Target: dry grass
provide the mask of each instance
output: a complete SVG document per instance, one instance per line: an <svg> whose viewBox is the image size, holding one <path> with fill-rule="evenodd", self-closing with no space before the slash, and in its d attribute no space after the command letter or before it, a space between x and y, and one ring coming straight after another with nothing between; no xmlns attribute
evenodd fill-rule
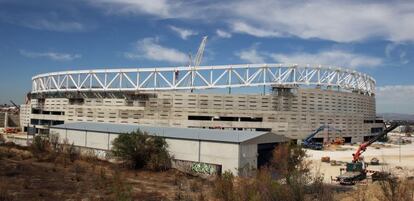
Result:
<svg viewBox="0 0 414 201"><path fill-rule="evenodd" d="M149 171L141 170L138 171L121 168L116 165L100 160L92 156L82 157L72 161L70 155L64 154L44 153L39 157L35 157L26 149L15 146L6 147L0 146L0 185L0 201L19 200L80 200L84 199L93 200L177 200L177 198L184 200L208 200L210 186L208 181L173 170L158 173Z"/></svg>

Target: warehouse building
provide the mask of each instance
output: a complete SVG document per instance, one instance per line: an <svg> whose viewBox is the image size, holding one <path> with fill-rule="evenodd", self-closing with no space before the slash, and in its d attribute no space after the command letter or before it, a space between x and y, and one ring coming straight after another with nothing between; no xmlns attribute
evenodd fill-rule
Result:
<svg viewBox="0 0 414 201"><path fill-rule="evenodd" d="M209 167L208 172L200 172L203 173L221 172L229 170L238 175L240 169L247 168L257 168L267 163L275 146L281 143L287 142L289 138L266 131L265 132L251 131L238 131L216 130L188 128L156 127L150 126L117 124L107 123L79 122L52 126L49 133L58 135L61 142L65 139L69 143L82 148L95 150L105 154L112 148L112 142L119 134L132 132L138 129L151 135L164 137L168 145L168 149L173 158L173 165L180 166L200 167L200 165ZM195 167L193 171L197 171ZM202 168L203 171L207 168Z"/></svg>

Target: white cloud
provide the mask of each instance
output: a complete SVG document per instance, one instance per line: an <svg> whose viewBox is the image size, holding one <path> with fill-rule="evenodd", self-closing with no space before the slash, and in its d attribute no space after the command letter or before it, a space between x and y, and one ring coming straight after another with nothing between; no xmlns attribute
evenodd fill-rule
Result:
<svg viewBox="0 0 414 201"><path fill-rule="evenodd" d="M32 29L41 30L53 31L66 32L78 32L88 30L94 28L94 25L85 23L80 20L69 19L72 17L63 17L56 12L36 13L37 12L31 13L32 12L22 13L16 12L16 13L8 11L4 12L0 11L0 21L21 26L27 27Z"/></svg>
<svg viewBox="0 0 414 201"><path fill-rule="evenodd" d="M143 58L151 60L160 61L166 61L176 63L183 63L188 61L187 55L184 53L178 50L171 48L162 46L158 43L158 39L156 38L145 38L141 40L140 40L135 43L134 50L131 52L127 52L123 55L127 58L132 59L138 59Z"/></svg>
<svg viewBox="0 0 414 201"><path fill-rule="evenodd" d="M277 37L283 35L275 30L263 29L259 27L254 27L244 22L237 21L239 22L232 22L231 24L231 28L233 32L243 33L251 35L258 37Z"/></svg>
<svg viewBox="0 0 414 201"><path fill-rule="evenodd" d="M332 1L324 0L306 1L302 0L290 1L280 1L260 0L258 1L238 1L229 6L229 12L233 12L234 17L238 21L231 23L233 27L241 21L245 23L246 27L252 24L262 32L267 34L260 34L265 37L273 35L277 37L280 33L284 35L293 35L304 39L313 38L325 39L340 42L344 42L359 41L375 37L379 37L393 41L414 41L414 2L401 2L383 1L379 2L371 1ZM244 32L253 35L261 37L259 34Z"/></svg>
<svg viewBox="0 0 414 201"><path fill-rule="evenodd" d="M181 18L190 17L193 13L191 9L185 9L186 4L183 2L164 0L103 0L99 1L87 0L91 4L101 8L109 14L115 14L138 15L145 14L154 16L162 18Z"/></svg>
<svg viewBox="0 0 414 201"><path fill-rule="evenodd" d="M376 99L378 111L376 112L383 112L408 113L414 114L414 106L413 102L414 98L414 85L389 85L387 86L377 87L376 92Z"/></svg>
<svg viewBox="0 0 414 201"><path fill-rule="evenodd" d="M391 57L391 53L396 49L397 45L396 43L390 43L386 45L385 50L385 54L387 58Z"/></svg>
<svg viewBox="0 0 414 201"><path fill-rule="evenodd" d="M265 58L262 54L258 52L255 46L252 47L252 48L240 51L235 54L242 60L251 63L265 63Z"/></svg>
<svg viewBox="0 0 414 201"><path fill-rule="evenodd" d="M399 47L403 44L394 43L390 43L386 45L385 50L385 54L388 59L393 60L398 60L400 64L402 64L404 65L409 63L411 61L407 58L407 54L406 52L403 48ZM395 63L397 63L396 61Z"/></svg>
<svg viewBox="0 0 414 201"><path fill-rule="evenodd" d="M91 4L100 6L110 13L121 14L147 14L163 18L182 18L196 20L202 19L211 21L224 19L229 25L230 30L234 32L248 34L259 37L269 37L294 36L305 39L316 38L340 42L349 42L360 41L375 38L380 38L396 42L401 41L414 41L414 5L414 1L360 1L356 0L342 1L316 0L312 1L300 0L287 1L275 0L258 0L254 1L248 0L232 1L219 5L214 1L207 2L199 1L154 0L150 1L142 0L111 0L93 1L89 0Z"/></svg>
<svg viewBox="0 0 414 201"><path fill-rule="evenodd" d="M399 56L401 64L405 64L404 65L409 63L410 61L410 60L406 58L406 54L407 55L405 51L402 51Z"/></svg>
<svg viewBox="0 0 414 201"><path fill-rule="evenodd" d="M321 51L313 54L309 53L299 52L289 54L285 54L273 53L269 54L270 57L277 62L284 63L312 64L334 65L344 67L356 68L365 67L375 67L380 65L384 62L381 58L375 57L356 54L340 50L328 50L324 51Z"/></svg>
<svg viewBox="0 0 414 201"><path fill-rule="evenodd" d="M216 32L217 36L221 37L222 38L231 38L232 36L232 34L228 32L224 31L220 29L217 29Z"/></svg>
<svg viewBox="0 0 414 201"><path fill-rule="evenodd" d="M175 26L169 26L169 28L175 32L184 40L186 40L188 37L199 34L197 32L189 29L180 28Z"/></svg>
<svg viewBox="0 0 414 201"><path fill-rule="evenodd" d="M75 32L82 31L86 29L85 25L79 22L71 21L64 21L54 20L54 21L43 19L36 19L38 20L33 20L23 21L22 25L33 29L44 30L54 31L71 32Z"/></svg>
<svg viewBox="0 0 414 201"><path fill-rule="evenodd" d="M20 54L26 57L31 58L46 58L57 61L69 61L83 57L79 54L60 53L56 52L33 52L24 50L20 50Z"/></svg>
<svg viewBox="0 0 414 201"><path fill-rule="evenodd" d="M384 62L381 58L357 54L341 50L327 50L314 53L297 52L288 54L276 53L272 53L264 51L257 51L257 45L255 45L250 48L236 53L236 54L241 60L252 63L265 63L265 61L273 60L275 62L279 63L302 64L313 64L332 65L341 67L352 68L371 67L375 67L380 65Z"/></svg>

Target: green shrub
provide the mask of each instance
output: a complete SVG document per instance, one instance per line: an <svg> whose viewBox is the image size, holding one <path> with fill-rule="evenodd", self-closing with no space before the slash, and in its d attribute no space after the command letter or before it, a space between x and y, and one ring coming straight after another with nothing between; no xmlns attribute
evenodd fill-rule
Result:
<svg viewBox="0 0 414 201"><path fill-rule="evenodd" d="M165 140L161 137L157 136L151 136L144 132L137 130L137 131L130 133L120 135L114 140L113 145L112 151L113 155L127 162L130 167L135 169L146 168L157 171L170 169L171 165L171 157L167 150L167 144Z"/></svg>

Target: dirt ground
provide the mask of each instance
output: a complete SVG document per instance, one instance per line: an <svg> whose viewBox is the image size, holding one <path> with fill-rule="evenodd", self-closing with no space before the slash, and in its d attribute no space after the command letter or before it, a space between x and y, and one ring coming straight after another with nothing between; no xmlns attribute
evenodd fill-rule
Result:
<svg viewBox="0 0 414 201"><path fill-rule="evenodd" d="M32 156L30 152L14 148L0 146L0 200L8 200L3 198L12 198L11 200L81 200L125 200L125 198L132 198L132 200L200 200L208 198L210 186L210 181L182 173L174 170L170 170L165 172L153 172L141 170L135 171L125 169L106 162L95 160L77 160L73 162L57 158L53 161L48 161L43 158L40 160Z"/></svg>
<svg viewBox="0 0 414 201"><path fill-rule="evenodd" d="M379 144L378 143L367 148L366 152L362 154L364 157L365 161L369 163L374 156L380 160L380 165L368 165L368 170L377 170L375 171L384 170L391 171L401 177L410 177L414 176L414 144L407 144L399 146L399 145L383 143ZM328 156L331 160L335 160L344 163L351 162L353 154L359 145L344 145L338 150L326 150L322 151L314 150L307 150L308 160L311 160L313 164L313 172L319 171L324 174L324 182L331 183L331 177L334 178L340 174L340 168L346 165L333 166L328 163L321 162L321 157Z"/></svg>
<svg viewBox="0 0 414 201"><path fill-rule="evenodd" d="M154 172L142 170L130 170L111 163L92 158L79 158L73 162L67 157L32 154L27 148L13 146L0 146L0 200L28 200L115 200L215 200L212 192L214 181L197 177L173 170L162 172ZM392 145L377 149L368 149L364 155L368 161L374 156L380 159L380 163L386 163L386 165L374 166L369 166L369 169L393 168L402 175L412 176L414 171L414 144L401 145L401 163L399 159L399 146ZM320 163L320 156L328 156L335 160L346 162L350 161L356 146L344 146L349 150L341 151L316 151L308 150L309 160L313 161L313 173L319 172L324 174L326 183L331 183L330 178L338 175L340 166L332 166L327 163ZM353 186L340 186L333 183L331 187L333 191L335 200L347 201L360 200L361 196L365 196L367 200L377 200L378 186L373 184L360 184Z"/></svg>

